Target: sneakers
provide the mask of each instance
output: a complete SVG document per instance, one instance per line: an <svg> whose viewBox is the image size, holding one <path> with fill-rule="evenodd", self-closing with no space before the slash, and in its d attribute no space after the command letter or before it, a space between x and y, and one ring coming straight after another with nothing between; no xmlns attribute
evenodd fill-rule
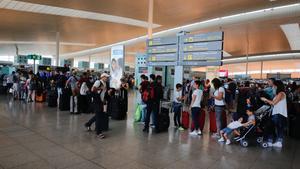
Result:
<svg viewBox="0 0 300 169"><path fill-rule="evenodd" d="M186 130L182 127L179 127L178 129L179 131L183 131Z"/></svg>
<svg viewBox="0 0 300 169"><path fill-rule="evenodd" d="M202 135L202 134L201 130L198 130L197 133L198 135Z"/></svg>
<svg viewBox="0 0 300 169"><path fill-rule="evenodd" d="M192 132L190 132L190 135L197 136L198 134L195 130Z"/></svg>
<svg viewBox="0 0 300 169"><path fill-rule="evenodd" d="M268 142L267 145L268 143L268 147L273 147L273 146L272 142Z"/></svg>
<svg viewBox="0 0 300 169"><path fill-rule="evenodd" d="M231 142L228 138L226 141L226 145L232 144L231 143Z"/></svg>
<svg viewBox="0 0 300 169"><path fill-rule="evenodd" d="M224 142L226 140L222 137L217 141L220 142Z"/></svg>
<svg viewBox="0 0 300 169"><path fill-rule="evenodd" d="M86 124L85 125L86 129L88 132L92 131L91 127Z"/></svg>
<svg viewBox="0 0 300 169"><path fill-rule="evenodd" d="M144 128L143 131L144 132L148 133L149 132L149 128Z"/></svg>
<svg viewBox="0 0 300 169"><path fill-rule="evenodd" d="M220 138L220 135L217 133L213 133L212 136L214 138Z"/></svg>
<svg viewBox="0 0 300 169"><path fill-rule="evenodd" d="M282 143L281 142L277 142L273 144L273 147L282 148Z"/></svg>

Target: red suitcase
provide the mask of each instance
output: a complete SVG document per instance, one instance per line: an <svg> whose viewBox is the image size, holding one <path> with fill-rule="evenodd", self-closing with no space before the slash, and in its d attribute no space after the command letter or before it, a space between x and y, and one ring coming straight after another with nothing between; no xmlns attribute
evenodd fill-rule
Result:
<svg viewBox="0 0 300 169"><path fill-rule="evenodd" d="M205 112L202 108L201 111L198 121L199 119L199 123L200 127L199 125L201 131L203 131L205 123L205 119L206 115L205 117ZM194 123L192 122L191 126L191 130L194 130Z"/></svg>
<svg viewBox="0 0 300 169"><path fill-rule="evenodd" d="M216 115L215 110L214 112L213 110L209 112L210 126L210 132L212 133L216 133L217 131L216 119Z"/></svg>
<svg viewBox="0 0 300 169"><path fill-rule="evenodd" d="M227 116L226 111L223 111L222 114L222 129L227 127Z"/></svg>
<svg viewBox="0 0 300 169"><path fill-rule="evenodd" d="M189 112L185 111L182 112L182 116L181 123L183 128L188 129L189 128L190 120Z"/></svg>

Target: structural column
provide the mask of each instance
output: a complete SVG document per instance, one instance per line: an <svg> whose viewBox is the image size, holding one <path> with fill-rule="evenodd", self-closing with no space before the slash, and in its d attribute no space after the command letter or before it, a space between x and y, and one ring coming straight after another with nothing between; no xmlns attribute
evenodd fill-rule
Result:
<svg viewBox="0 0 300 169"><path fill-rule="evenodd" d="M152 35L153 31L152 32L153 28L153 12L154 4L154 0L149 0L148 16L148 39L152 39Z"/></svg>
<svg viewBox="0 0 300 169"><path fill-rule="evenodd" d="M60 66L60 60L59 56L60 50L60 34L58 31L56 34L56 66Z"/></svg>
<svg viewBox="0 0 300 169"><path fill-rule="evenodd" d="M264 78L263 77L263 61L261 61L261 66L260 75L260 79Z"/></svg>

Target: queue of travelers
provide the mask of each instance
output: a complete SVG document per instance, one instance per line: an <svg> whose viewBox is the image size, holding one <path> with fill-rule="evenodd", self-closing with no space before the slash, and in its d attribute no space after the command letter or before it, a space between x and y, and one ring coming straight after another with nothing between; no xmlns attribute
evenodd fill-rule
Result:
<svg viewBox="0 0 300 169"><path fill-rule="evenodd" d="M287 104L293 100L299 99L300 91L300 87L295 83L285 85L281 80L269 79L267 84L261 83L250 83L248 80L241 83L229 78L227 79L200 80L194 76L192 80L184 80L183 84L176 84L174 95L172 98L172 107L174 126L180 131L190 128L190 136L202 136L205 119L205 114L209 114L210 130L212 137L217 138L219 142L232 143L229 135L233 135L236 140L245 139L240 128L247 130L261 123L257 119L255 112L265 105L268 105L273 108L264 128L263 138L269 147L282 147L283 144L288 114ZM16 71L6 77L7 92L12 93L14 100L23 100L28 103L38 101L44 101L47 99L49 107L59 107L60 110L68 110L73 116L82 113L95 113L88 122L84 124L88 132L91 131L91 126L95 123L96 136L101 139L105 137L103 133L108 127L108 116L115 117L115 119L124 119L124 115L128 110L128 89L132 86L126 82L133 81L125 77L121 79L121 86L117 89L109 87L109 74L105 73L93 75L89 71L83 72L79 76L75 70L69 71L40 72L35 75L32 71L26 72ZM161 132L160 120L161 102L164 98L165 89L162 84L162 76L152 74L148 77L142 74L140 78L142 81L139 87L143 107L142 110L142 120L144 124L143 132L149 133L151 127L155 133ZM189 123L189 115L192 119Z"/></svg>
<svg viewBox="0 0 300 169"><path fill-rule="evenodd" d="M229 78L224 80L216 78L212 80L203 80L193 77L192 81L186 79L183 84L176 84L172 104L174 127L181 131L191 127L190 135L195 136L201 136L203 132L203 127L206 111L210 116L210 130L212 137L217 138L219 142L226 142L227 145L231 143L229 135L233 135L236 140L246 139L241 137L240 128L252 130L251 126L257 126L255 112L264 105L270 105L272 108L269 118L268 124L264 132L264 139L268 147L282 147L288 114L287 105L287 100L297 95L300 87L294 83L285 86L281 80L269 79L267 84L250 83L248 80L241 84ZM145 75L141 75L141 83L139 89L143 107L143 113L145 117L144 122L145 126L143 132L149 132L149 124L151 113L153 116L154 132L159 132L158 121L159 103L162 99L163 88L161 85L161 76L157 76L150 74L150 79ZM187 109L193 121L186 126L186 117L182 114ZM287 95L291 95L288 99ZM213 129L215 124L215 129Z"/></svg>
<svg viewBox="0 0 300 169"><path fill-rule="evenodd" d="M92 75L90 71L81 72L81 75L78 75L76 70L72 70L68 72L66 71L40 72L35 74L31 71L22 71L12 72L12 74L7 76L7 92L12 94L14 100L22 100L27 103L34 102L43 102L47 101L49 107L58 107L62 111L70 111L70 115L78 115L82 113L94 113L93 117L86 123L84 125L87 129L87 131L91 131L91 127L95 122L95 129L97 138L104 138L103 130L108 130L108 116L114 112L109 112L108 108L111 103L111 98L118 98L118 107L114 106L117 114L122 114L122 119L126 118L126 116L128 109L128 95L127 91L131 85L126 82L132 81L132 76L124 76L121 80L121 86L117 89L109 87L109 79L110 77L108 73L100 73L96 75ZM105 120L107 122L106 126L102 125Z"/></svg>

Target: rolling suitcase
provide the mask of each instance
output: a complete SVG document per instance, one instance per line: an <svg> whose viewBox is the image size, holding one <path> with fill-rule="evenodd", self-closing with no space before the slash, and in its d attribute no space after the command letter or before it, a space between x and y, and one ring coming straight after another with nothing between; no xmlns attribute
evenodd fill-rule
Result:
<svg viewBox="0 0 300 169"><path fill-rule="evenodd" d="M209 113L210 127L210 132L212 133L216 133L217 131L216 118L216 114L214 110L211 110Z"/></svg>
<svg viewBox="0 0 300 169"><path fill-rule="evenodd" d="M109 129L109 117L107 113L104 113L103 118L101 118L101 124L100 122L101 128L101 130L104 131L108 131Z"/></svg>
<svg viewBox="0 0 300 169"><path fill-rule="evenodd" d="M57 107L57 98L56 91L50 91L48 95L48 107Z"/></svg>
<svg viewBox="0 0 300 169"><path fill-rule="evenodd" d="M227 115L226 111L223 111L222 114L222 129L227 127Z"/></svg>
<svg viewBox="0 0 300 169"><path fill-rule="evenodd" d="M110 101L108 107L108 111L112 118L113 119L118 120L122 120L126 119L126 117L127 113L124 111L122 109L121 99L117 96L111 96Z"/></svg>
<svg viewBox="0 0 300 169"><path fill-rule="evenodd" d="M63 89L62 92L61 96L60 94L59 105L59 109L62 111L69 111L70 109L70 97L71 95L69 90L67 89Z"/></svg>
<svg viewBox="0 0 300 169"><path fill-rule="evenodd" d="M170 119L169 115L170 109L162 107L161 106L160 113L158 115L158 128L159 132L161 132L168 131L168 130L170 123Z"/></svg>
<svg viewBox="0 0 300 169"><path fill-rule="evenodd" d="M189 128L190 120L189 112L185 111L183 111L182 114L182 119L181 124L184 129L188 129Z"/></svg>

